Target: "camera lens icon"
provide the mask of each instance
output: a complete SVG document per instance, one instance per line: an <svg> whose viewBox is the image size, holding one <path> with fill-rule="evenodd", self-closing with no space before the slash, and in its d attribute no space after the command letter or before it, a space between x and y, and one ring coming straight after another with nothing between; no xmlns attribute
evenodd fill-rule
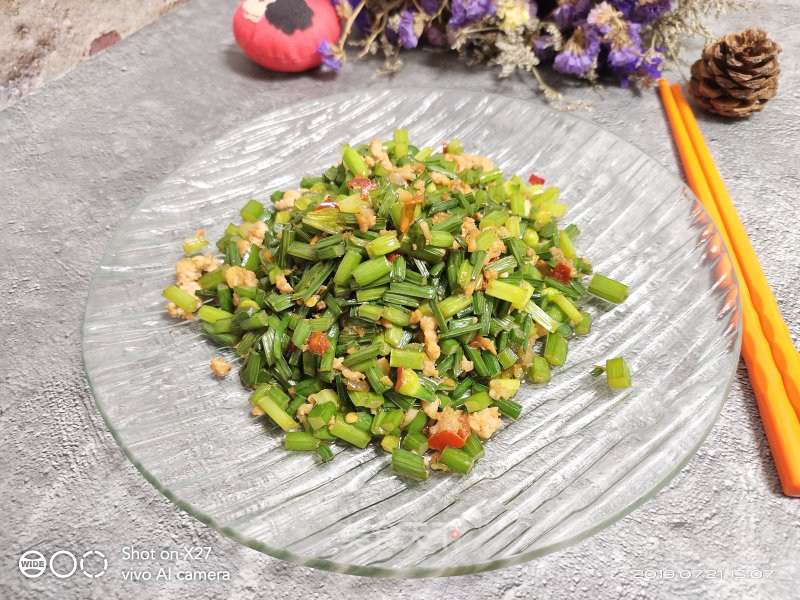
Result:
<svg viewBox="0 0 800 600"><path fill-rule="evenodd" d="M91 550L86 552L81 556L80 563L81 572L86 576L90 578L98 578L105 574L108 567L108 561L106 557L102 552L95 550ZM91 567L87 566L91 562Z"/></svg>
<svg viewBox="0 0 800 600"><path fill-rule="evenodd" d="M57 578L64 579L71 577L76 572L78 565L78 561L73 553L63 550L59 550L51 555L49 565L51 573ZM62 556L66 557L66 561L72 565L66 568L66 571L61 569L65 566L61 564L58 570L55 565L57 559ZM58 561L62 563L65 561Z"/></svg>
<svg viewBox="0 0 800 600"><path fill-rule="evenodd" d="M18 564L20 572L27 578L37 578L43 574L47 567L47 561L44 556L39 551L27 551L21 555Z"/></svg>

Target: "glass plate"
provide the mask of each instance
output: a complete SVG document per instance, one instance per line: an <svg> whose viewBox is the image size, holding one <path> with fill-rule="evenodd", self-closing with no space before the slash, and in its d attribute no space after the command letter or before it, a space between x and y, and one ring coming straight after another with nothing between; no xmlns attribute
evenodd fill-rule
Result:
<svg viewBox="0 0 800 600"><path fill-rule="evenodd" d="M469 573L518 563L567 546L615 522L653 495L687 463L711 428L726 398L738 359L740 332L735 283L718 275L726 257L706 225L707 215L679 179L637 148L586 121L528 102L476 92L418 89L377 91L323 98L292 106L255 119L200 151L153 190L118 229L93 279L82 336L85 367L98 407L123 451L152 484L188 513L249 547L304 565L363 575L412 577ZM434 472L426 482L409 482L392 474L389 455L379 449L338 448L336 459L322 466L311 453L286 453L280 431L253 417L236 374L218 381L207 366L212 356L233 356L203 340L197 323L168 318L159 292L173 280L181 242L200 227L215 241L249 197L267 199L274 190L295 186L302 175L318 173L339 158L339 144L389 137L396 127L408 127L413 142L434 146L456 136L467 150L488 155L508 174L535 172L559 187L570 209L564 221L579 225L578 249L593 260L596 270L631 284L631 298L618 308L594 301L595 324L590 335L571 344L567 367L557 369L549 386L524 385L518 396L524 414L486 444L486 455L466 477ZM591 366L620 354L630 362L634 385L627 391L611 392L603 379L589 376Z"/></svg>

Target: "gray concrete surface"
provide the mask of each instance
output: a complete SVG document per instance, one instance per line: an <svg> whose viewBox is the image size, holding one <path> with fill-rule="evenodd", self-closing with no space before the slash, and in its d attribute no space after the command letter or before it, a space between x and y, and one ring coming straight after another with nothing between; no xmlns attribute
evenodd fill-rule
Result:
<svg viewBox="0 0 800 600"><path fill-rule="evenodd" d="M182 512L147 483L116 447L90 396L81 368L80 327L90 277L115 227L149 189L196 148L260 113L314 96L374 86L432 84L496 91L540 102L529 79L496 80L490 70L466 68L452 59L422 52L408 59L408 67L390 79L372 77L376 63L350 64L341 76L270 74L249 63L235 46L228 28L233 1L195 0L0 114L0 454L0 598L399 598L511 598L796 599L800 552L800 500L782 497L744 368L740 368L729 399L713 432L689 466L654 498L619 523L574 546L531 563L475 576L400 582L374 580L317 571L282 562L240 546ZM800 123L800 0L784 0L713 26L720 33L753 24L763 25L784 47L781 91L763 114L739 123L703 118L702 124L797 343L800 332L800 289L797 149ZM656 95L608 88L599 92L574 88L569 95L594 102L595 110L580 115L639 144L674 172L679 169ZM182 550L184 546L210 546L205 568L230 572L230 582L125 581L122 572L135 567L199 567L183 561L157 560L149 564L125 561L124 547ZM32 548L42 552L99 550L109 557L108 571L95 581L79 574L61 580L50 574L26 580L16 566L21 553ZM692 570L690 579L678 579L680 569Z"/></svg>
<svg viewBox="0 0 800 600"><path fill-rule="evenodd" d="M0 110L12 104L72 69L81 61L114 44L166 13L184 0L140 0L134 4L109 0L4 0L0 5Z"/></svg>

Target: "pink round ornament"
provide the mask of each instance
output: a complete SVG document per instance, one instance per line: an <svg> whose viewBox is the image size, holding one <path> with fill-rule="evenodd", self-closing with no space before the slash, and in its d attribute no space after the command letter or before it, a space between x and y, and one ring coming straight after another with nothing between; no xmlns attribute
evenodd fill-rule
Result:
<svg viewBox="0 0 800 600"><path fill-rule="evenodd" d="M244 0L236 10L233 20L233 33L238 44L250 59L267 69L284 72L300 72L319 66L323 60L318 51L319 44L323 39L334 45L338 40L341 30L337 13L329 0Z"/></svg>

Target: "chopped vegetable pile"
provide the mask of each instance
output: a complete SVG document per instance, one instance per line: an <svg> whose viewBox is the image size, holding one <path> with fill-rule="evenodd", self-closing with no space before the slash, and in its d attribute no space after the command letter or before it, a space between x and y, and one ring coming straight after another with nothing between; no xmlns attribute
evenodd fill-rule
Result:
<svg viewBox="0 0 800 600"><path fill-rule="evenodd" d="M550 381L551 367L565 364L570 337L588 334L593 319L580 303L589 294L616 304L626 300L628 286L597 274L584 286L583 279L593 271L589 260L578 256L574 243L580 232L574 224L558 227L567 207L559 201L559 190L533 174L526 183L517 176L506 179L487 157L465 154L456 139L439 151L411 146L406 131L397 130L392 141L343 148L341 163L300 182L300 189L272 194L273 210L252 199L241 210L243 225L230 224L216 245L225 261L201 253L207 244L202 230L183 244L186 257L176 264L177 283L164 291L171 315L201 320L203 332L213 341L233 348L243 362L239 371L242 385L254 389L250 397L254 415L266 415L286 432L285 445L288 450L315 451L323 462L333 458L330 443L343 441L364 449L374 438L392 457L393 470L400 475L426 480L430 468L467 474L484 451L482 443L503 426L503 418L518 419L523 407L513 399L523 379L538 383ZM608 361L608 382L615 389L630 386L630 373L623 358ZM214 359L211 370L224 377L231 368L223 359Z"/></svg>

